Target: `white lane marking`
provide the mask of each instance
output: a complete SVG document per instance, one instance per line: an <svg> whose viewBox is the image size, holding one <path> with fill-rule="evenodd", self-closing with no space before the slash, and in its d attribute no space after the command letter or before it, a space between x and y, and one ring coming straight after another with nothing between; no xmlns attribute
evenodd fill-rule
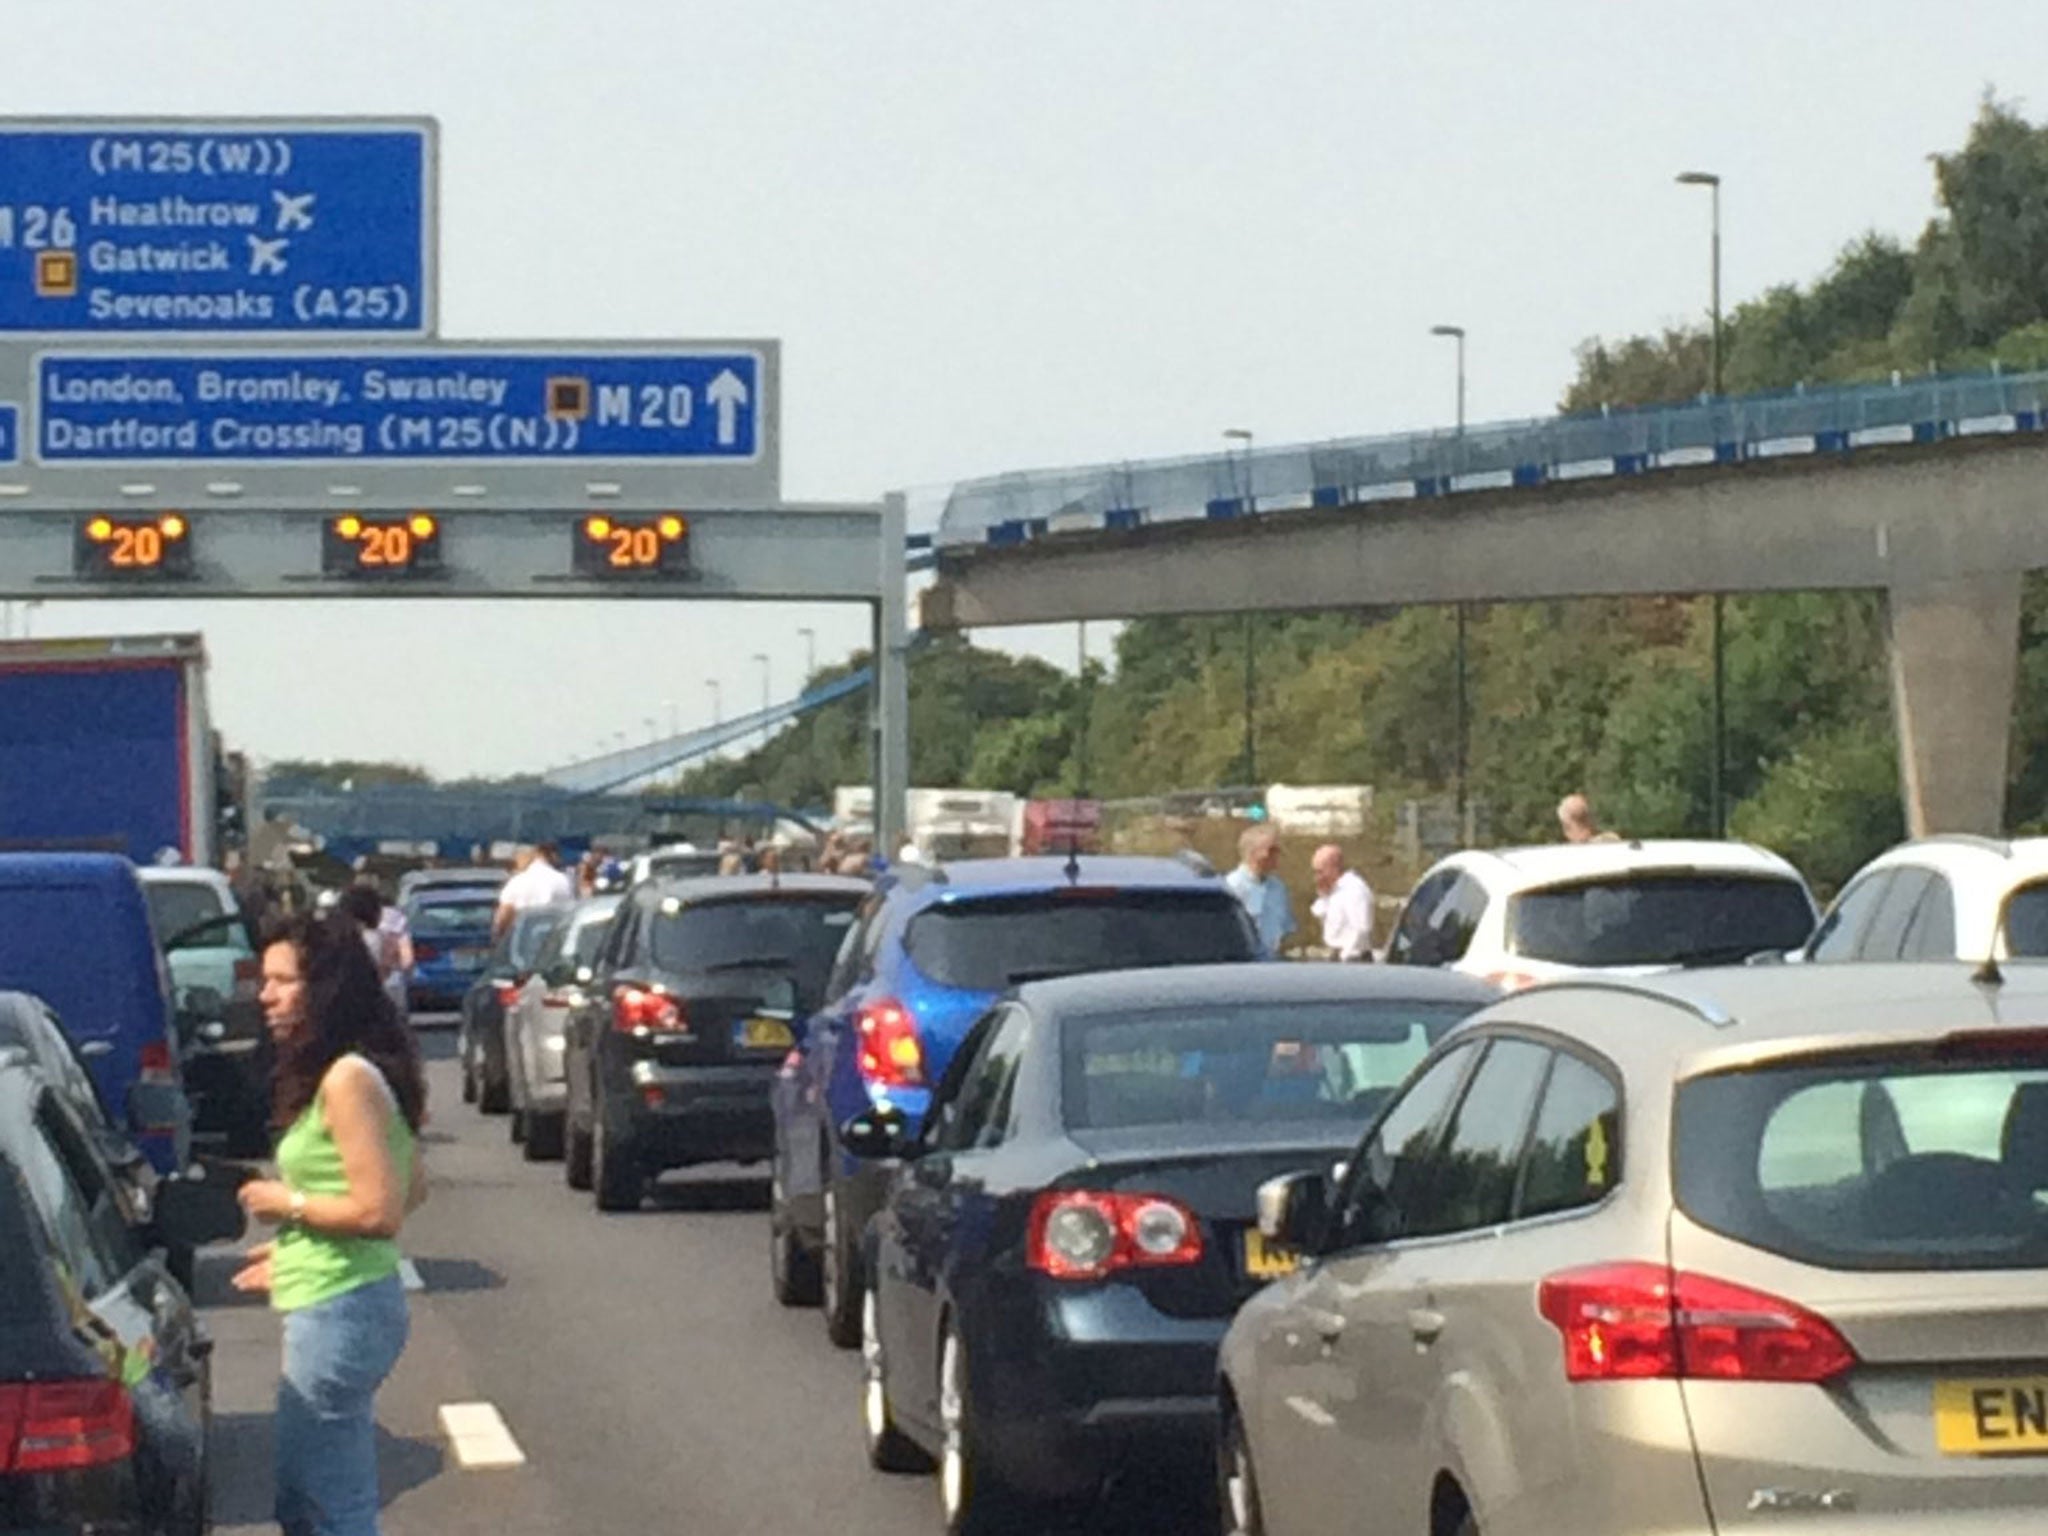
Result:
<svg viewBox="0 0 2048 1536"><path fill-rule="evenodd" d="M401 1257L398 1268L403 1287L408 1292L422 1292L425 1288L425 1283L414 1262L409 1258Z"/></svg>
<svg viewBox="0 0 2048 1536"><path fill-rule="evenodd" d="M438 1412L440 1427L450 1443L456 1462L464 1469L504 1468L525 1465L526 1458L496 1407L488 1402L442 1404Z"/></svg>

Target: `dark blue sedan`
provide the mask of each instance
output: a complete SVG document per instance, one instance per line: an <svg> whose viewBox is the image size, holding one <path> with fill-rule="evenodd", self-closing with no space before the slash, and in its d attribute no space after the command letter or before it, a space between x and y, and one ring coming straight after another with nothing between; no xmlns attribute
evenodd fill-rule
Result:
<svg viewBox="0 0 2048 1536"><path fill-rule="evenodd" d="M1216 1351L1238 1305L1294 1259L1262 1245L1254 1220L1257 1185L1292 1168L1344 1156L1433 1041L1498 994L1483 981L1409 968L1256 964L1108 973L1028 984L983 1015L961 1045L918 1131L887 1107L854 1117L842 1134L863 1155L899 1157L883 1206L867 1233L862 1419L871 1462L883 1470L937 1469L947 1531L964 1535L1001 1526L1030 1505L1088 1498L1133 1456L1188 1456L1193 1487L1206 1488L1216 1425Z"/></svg>
<svg viewBox="0 0 2048 1536"><path fill-rule="evenodd" d="M409 983L409 1003L413 1014L460 1011L465 994L489 961L493 946L493 924L498 902L495 892L466 889L438 890L430 887L413 895L403 906L414 944L415 968Z"/></svg>

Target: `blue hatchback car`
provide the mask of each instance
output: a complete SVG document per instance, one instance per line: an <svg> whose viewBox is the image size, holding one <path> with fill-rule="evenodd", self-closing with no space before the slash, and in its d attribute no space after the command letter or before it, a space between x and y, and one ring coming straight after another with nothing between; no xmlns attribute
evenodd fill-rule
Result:
<svg viewBox="0 0 2048 1536"><path fill-rule="evenodd" d="M131 1130L135 1141L159 1173L169 1174L186 1165L190 1149L191 1107L185 1093L169 978L136 869L126 858L111 854L0 853L0 987L32 993L53 1008L87 1065L104 1106ZM153 1087L147 1095L132 1092L143 1083Z"/></svg>
<svg viewBox="0 0 2048 1536"><path fill-rule="evenodd" d="M857 1157L842 1144L839 1128L863 1111L890 1105L915 1129L945 1068L970 1027L1002 994L1031 980L1109 970L1261 959L1259 939L1242 904L1213 873L1175 859L1084 855L1074 859L1018 858L900 867L883 876L860 909L828 979L823 1006L808 1019L773 1088L775 1143L771 1178L771 1267L775 1294L786 1305L824 1304L828 1335L843 1348L859 1344L864 1283L860 1260L862 1233L881 1203L890 1165Z"/></svg>
<svg viewBox="0 0 2048 1536"><path fill-rule="evenodd" d="M493 927L498 901L496 891L476 889L437 889L430 886L415 893L403 906L414 944L415 966L409 985L409 1003L413 1013L459 1013L468 990L488 964L494 944Z"/></svg>

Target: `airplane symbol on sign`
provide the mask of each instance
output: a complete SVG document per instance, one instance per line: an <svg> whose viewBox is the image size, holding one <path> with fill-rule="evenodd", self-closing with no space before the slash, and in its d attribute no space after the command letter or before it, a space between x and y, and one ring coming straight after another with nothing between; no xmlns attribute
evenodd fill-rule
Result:
<svg viewBox="0 0 2048 1536"><path fill-rule="evenodd" d="M273 190L273 197L277 206L276 231L280 233L296 230L310 230L313 226L312 209L317 193L291 194Z"/></svg>
<svg viewBox="0 0 2048 1536"><path fill-rule="evenodd" d="M291 242L287 239L266 240L249 234L249 275L282 274L286 271L284 252Z"/></svg>

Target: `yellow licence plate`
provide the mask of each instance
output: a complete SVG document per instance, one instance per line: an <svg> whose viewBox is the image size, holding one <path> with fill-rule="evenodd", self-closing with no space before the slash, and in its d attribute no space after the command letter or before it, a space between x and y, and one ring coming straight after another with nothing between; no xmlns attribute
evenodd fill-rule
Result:
<svg viewBox="0 0 2048 1536"><path fill-rule="evenodd" d="M1268 1244L1259 1230L1255 1226L1245 1232L1245 1269L1247 1274L1255 1278L1269 1279L1292 1274L1298 1266L1299 1258L1294 1252Z"/></svg>
<svg viewBox="0 0 2048 1536"><path fill-rule="evenodd" d="M1944 1380L1935 1383L1934 1398L1937 1447L1945 1455L2048 1454L2048 1376L2018 1377Z"/></svg>
<svg viewBox="0 0 2048 1536"><path fill-rule="evenodd" d="M747 1048L790 1048L795 1042L790 1024L777 1020L764 1018L752 1018L743 1022L741 1044Z"/></svg>

